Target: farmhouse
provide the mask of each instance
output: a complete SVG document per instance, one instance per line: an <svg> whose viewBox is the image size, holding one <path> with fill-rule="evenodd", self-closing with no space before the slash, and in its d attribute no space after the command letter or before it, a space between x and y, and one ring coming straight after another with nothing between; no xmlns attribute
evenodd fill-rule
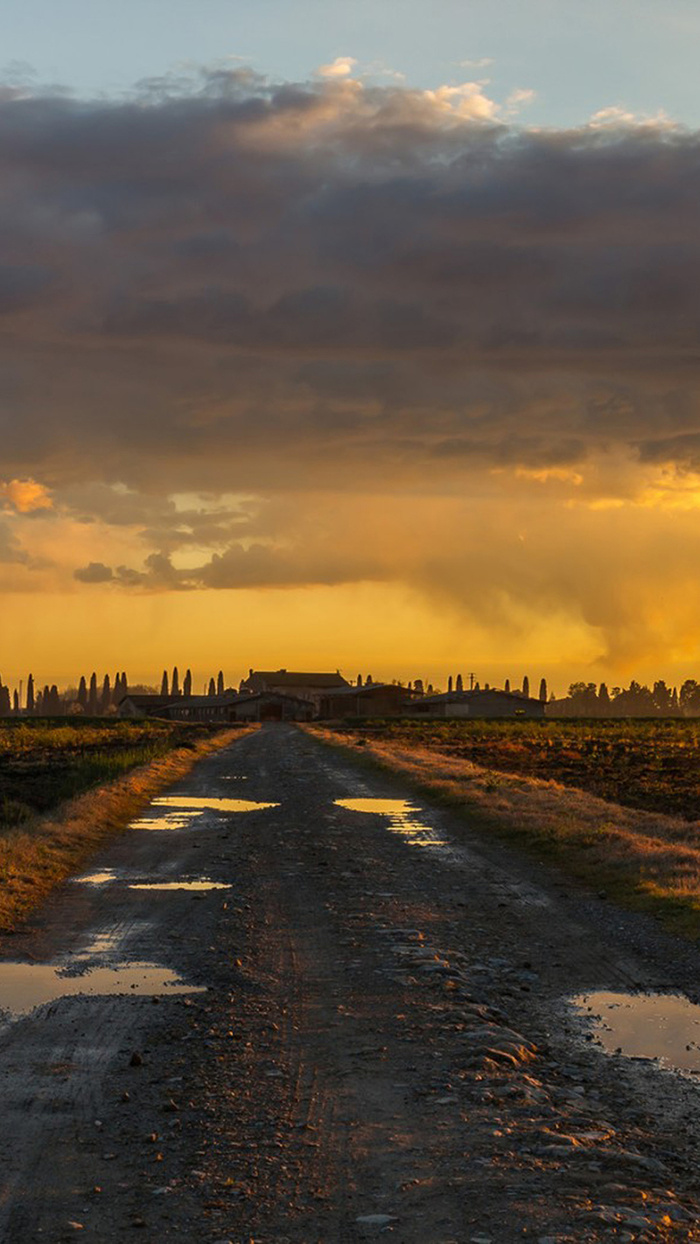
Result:
<svg viewBox="0 0 700 1244"><path fill-rule="evenodd" d="M543 702L519 693L491 689L489 690L451 692L430 696L425 696L409 705L406 710L408 715L433 718L543 718L545 714L545 706Z"/></svg>
<svg viewBox="0 0 700 1244"><path fill-rule="evenodd" d="M348 686L331 691L321 696L319 710L320 717L326 719L340 719L350 717L378 717L399 716L405 714L410 695L406 688L391 684L370 683L360 686Z"/></svg>
<svg viewBox="0 0 700 1244"><path fill-rule="evenodd" d="M174 702L173 697L154 694L128 694L118 704L118 716L122 718L143 719L149 717L168 717L168 707Z"/></svg>
<svg viewBox="0 0 700 1244"><path fill-rule="evenodd" d="M312 704L316 712L319 712L321 698L330 692L349 687L348 682L338 673L310 673L289 671L285 669L274 671L257 671L250 669L248 678L241 681L240 688L241 693L258 694L268 692L299 698Z"/></svg>

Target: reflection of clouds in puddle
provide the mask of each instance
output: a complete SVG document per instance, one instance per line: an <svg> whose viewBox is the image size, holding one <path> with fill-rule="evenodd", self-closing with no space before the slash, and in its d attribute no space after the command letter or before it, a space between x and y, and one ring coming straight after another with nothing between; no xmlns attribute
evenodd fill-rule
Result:
<svg viewBox="0 0 700 1244"><path fill-rule="evenodd" d="M240 799L221 797L199 797L171 795L157 798L153 802L153 806L164 807L171 807L190 811L198 809L200 813L206 810L237 813L244 813L279 807L279 803L252 801Z"/></svg>
<svg viewBox="0 0 700 1244"><path fill-rule="evenodd" d="M412 845L437 851L442 855L455 852L452 844L434 829L419 819L422 814L420 809L407 800L374 798L338 799L334 804L350 811L384 816L388 819L390 830L402 836Z"/></svg>
<svg viewBox="0 0 700 1244"><path fill-rule="evenodd" d="M149 963L132 963L117 967L102 967L77 975L68 975L65 967L52 965L17 963L0 963L0 1011L9 1012L12 1017L27 1015L38 1007L65 997L86 996L90 997L107 996L167 995L205 992L204 987L187 985L174 971Z"/></svg>
<svg viewBox="0 0 700 1244"><path fill-rule="evenodd" d="M190 881L164 882L150 882L130 883L129 888L133 890L164 891L192 891L199 892L231 889L231 884L216 882L206 879L199 879Z"/></svg>
<svg viewBox="0 0 700 1244"><path fill-rule="evenodd" d="M570 1000L580 1016L591 1021L594 1036L607 1053L620 1052L627 1057L656 1060L664 1067L678 1071L700 1073L700 1007L681 995L669 994L632 994L601 991L585 995L580 995Z"/></svg>

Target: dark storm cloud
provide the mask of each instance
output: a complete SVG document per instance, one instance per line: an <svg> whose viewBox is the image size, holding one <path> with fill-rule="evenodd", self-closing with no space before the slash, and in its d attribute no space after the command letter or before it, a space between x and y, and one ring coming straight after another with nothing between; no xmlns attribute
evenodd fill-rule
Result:
<svg viewBox="0 0 700 1244"><path fill-rule="evenodd" d="M456 455L484 462L569 460L604 445L642 446L645 456L684 454L697 430L697 339L700 328L700 141L695 133L649 127L522 133L459 113L443 100L397 87L365 89L349 82L275 87L248 73L205 74L197 91L172 81L149 83L139 97L116 103L11 96L0 101L0 312L8 335L1 352L3 448L12 472L31 470L56 485L95 478L220 488L232 469L255 486L275 485L294 459L302 477L337 472L338 455L374 473Z"/></svg>

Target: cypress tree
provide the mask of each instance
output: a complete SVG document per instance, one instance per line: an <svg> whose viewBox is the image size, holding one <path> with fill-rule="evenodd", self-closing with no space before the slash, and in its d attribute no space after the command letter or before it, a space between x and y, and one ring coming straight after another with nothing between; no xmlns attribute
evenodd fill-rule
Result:
<svg viewBox="0 0 700 1244"><path fill-rule="evenodd" d="M164 670L162 675L161 690L160 692L161 696L166 697L169 695L168 682L168 677L167 670Z"/></svg>
<svg viewBox="0 0 700 1244"><path fill-rule="evenodd" d="M522 688L522 695L529 697L529 679L526 674L523 679Z"/></svg>
<svg viewBox="0 0 700 1244"><path fill-rule="evenodd" d="M511 690L510 681L507 677L505 681L504 689L506 693L510 694Z"/></svg>
<svg viewBox="0 0 700 1244"><path fill-rule="evenodd" d="M224 678L223 671L220 670L218 673L217 682L217 695L223 695L225 690L224 685Z"/></svg>
<svg viewBox="0 0 700 1244"><path fill-rule="evenodd" d="M547 683L545 678L543 677L540 683L539 696L539 700L544 703L546 703L548 698Z"/></svg>
<svg viewBox="0 0 700 1244"><path fill-rule="evenodd" d="M216 686L215 681L213 677L211 677L209 682L208 691L208 696L212 697L216 696Z"/></svg>
<svg viewBox="0 0 700 1244"><path fill-rule="evenodd" d="M17 689L15 689L13 695L13 711L14 715L19 716L20 712L20 703L19 694Z"/></svg>
<svg viewBox="0 0 700 1244"><path fill-rule="evenodd" d="M88 696L86 680L84 676L81 676L78 689L77 699L83 710L86 711L88 704Z"/></svg>
<svg viewBox="0 0 700 1244"><path fill-rule="evenodd" d="M453 679L452 675L449 675L448 680L448 694L453 692Z"/></svg>
<svg viewBox="0 0 700 1244"><path fill-rule="evenodd" d="M179 676L178 667L174 666L172 674L171 685L171 695L174 697L180 695Z"/></svg>
<svg viewBox="0 0 700 1244"><path fill-rule="evenodd" d="M34 680L32 674L30 673L27 684L27 692L26 709L28 714L34 713L35 707Z"/></svg>
<svg viewBox="0 0 700 1244"><path fill-rule="evenodd" d="M183 695L188 698L192 696L192 677L191 670L188 668L185 675L183 683Z"/></svg>
<svg viewBox="0 0 700 1244"><path fill-rule="evenodd" d="M357 688L361 688L363 684L362 675L358 673L357 680Z"/></svg>
<svg viewBox="0 0 700 1244"><path fill-rule="evenodd" d="M105 674L103 682L100 700L100 712L104 715L107 711L111 703L111 691L110 678L108 674Z"/></svg>
<svg viewBox="0 0 700 1244"><path fill-rule="evenodd" d="M463 692L463 679L461 673L456 676L456 692Z"/></svg>
<svg viewBox="0 0 700 1244"><path fill-rule="evenodd" d="M97 682L97 676L94 670L90 679L87 710L90 716L96 716L98 709Z"/></svg>

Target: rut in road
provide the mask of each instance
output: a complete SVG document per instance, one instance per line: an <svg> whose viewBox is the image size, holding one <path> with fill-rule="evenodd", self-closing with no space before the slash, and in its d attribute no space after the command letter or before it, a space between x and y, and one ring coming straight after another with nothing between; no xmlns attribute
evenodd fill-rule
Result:
<svg viewBox="0 0 700 1244"><path fill-rule="evenodd" d="M696 1085L643 1064L605 1057L587 1041L563 999L588 989L667 985L673 945L657 937L642 945L645 925L569 893L562 881L473 833L464 818L418 801L402 782L361 766L292 727L270 726L204 762L94 863L102 884L70 884L46 906L13 954L64 963L87 945L98 945L96 963L151 962L205 993L159 997L62 998L7 1026L2 1034L4 1077L0 1238L133 1240L135 1227L154 1240L341 1242L389 1236L406 1244L549 1238L564 1241L700 1239L694 1148L700 1131ZM134 889L184 879L205 879L232 890ZM684 951L683 971L697 971L697 951Z"/></svg>

